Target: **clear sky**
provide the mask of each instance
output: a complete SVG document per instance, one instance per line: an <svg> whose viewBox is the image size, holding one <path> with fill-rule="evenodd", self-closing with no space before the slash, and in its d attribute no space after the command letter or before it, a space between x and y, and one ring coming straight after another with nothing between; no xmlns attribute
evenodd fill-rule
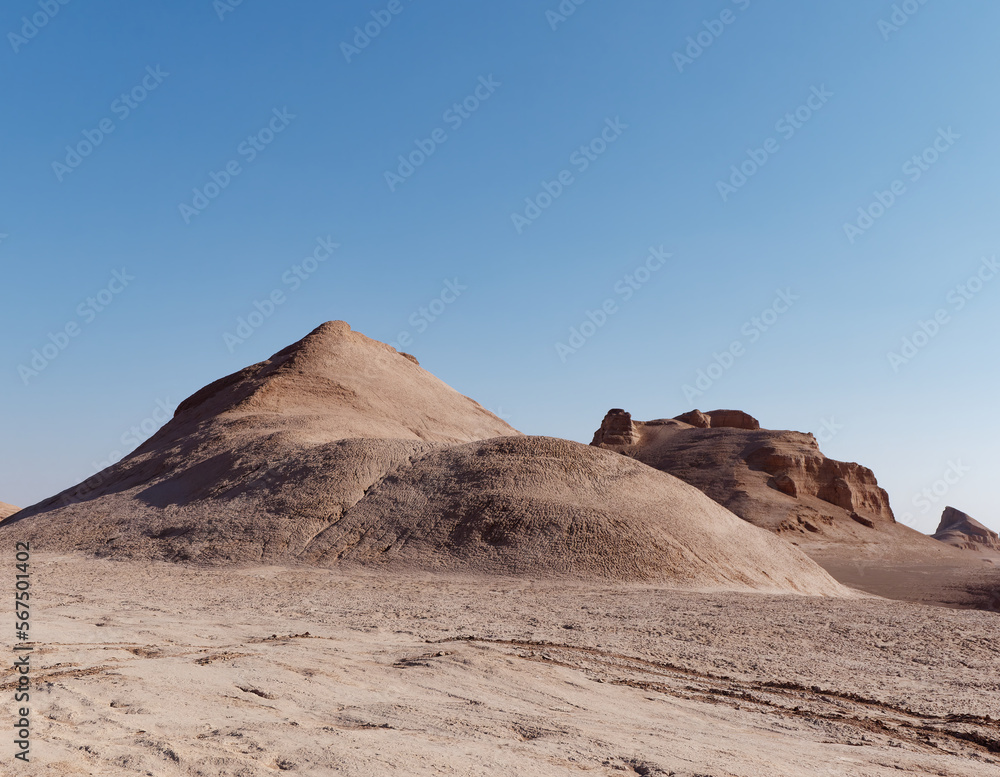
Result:
<svg viewBox="0 0 1000 777"><path fill-rule="evenodd" d="M984 260L998 255L1000 7L986 0L816 3L508 0L504 4L415 0L347 2L236 0L9 0L0 12L3 105L0 263L4 289L0 318L0 500L25 506L73 484L144 440L178 402L212 380L266 357L333 318L418 356L422 365L526 432L588 441L609 407L624 407L643 420L723 407L747 410L766 426L815 432L828 455L873 467L900 518L929 533L947 502L1000 529L993 476L1000 463L997 343L1000 273Z"/></svg>

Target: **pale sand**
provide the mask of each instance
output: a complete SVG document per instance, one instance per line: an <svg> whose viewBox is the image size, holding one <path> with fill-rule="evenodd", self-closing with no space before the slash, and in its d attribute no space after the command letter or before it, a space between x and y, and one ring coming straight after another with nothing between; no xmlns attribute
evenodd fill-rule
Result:
<svg viewBox="0 0 1000 777"><path fill-rule="evenodd" d="M33 635L42 642L35 659L32 766L11 768L13 745L7 741L3 772L30 775L305 775L686 775L782 777L926 774L977 777L1000 775L1000 733L996 722L1000 676L997 615L880 600L689 592L649 586L544 582L280 567L227 569L95 560L35 553L33 560ZM11 692L12 671L3 669L4 697Z"/></svg>

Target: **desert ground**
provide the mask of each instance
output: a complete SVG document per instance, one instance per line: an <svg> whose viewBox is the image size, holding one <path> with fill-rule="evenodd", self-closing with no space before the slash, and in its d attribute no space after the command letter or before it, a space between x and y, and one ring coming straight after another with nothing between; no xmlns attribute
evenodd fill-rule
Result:
<svg viewBox="0 0 1000 777"><path fill-rule="evenodd" d="M80 555L35 553L32 560L35 640L31 763L15 773L36 775L270 775L284 772L313 775L646 775L770 777L920 775L987 777L1000 774L1000 649L996 613L935 607L859 595L849 598L685 590L654 585L529 579L363 569L251 565L225 568L154 562L98 560ZM14 672L3 669L4 691L11 692Z"/></svg>

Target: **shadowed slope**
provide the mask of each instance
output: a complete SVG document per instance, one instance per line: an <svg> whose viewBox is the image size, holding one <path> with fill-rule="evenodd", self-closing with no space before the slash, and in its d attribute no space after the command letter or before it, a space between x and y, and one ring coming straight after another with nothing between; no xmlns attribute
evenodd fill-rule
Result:
<svg viewBox="0 0 1000 777"><path fill-rule="evenodd" d="M564 575L624 580L670 581L700 587L749 588L842 596L846 592L806 556L783 541L744 522L688 484L619 455L563 440L541 437L507 437L431 451L407 467L387 476L340 520L319 535L303 556L324 565L341 561L432 569L452 569L532 576Z"/></svg>

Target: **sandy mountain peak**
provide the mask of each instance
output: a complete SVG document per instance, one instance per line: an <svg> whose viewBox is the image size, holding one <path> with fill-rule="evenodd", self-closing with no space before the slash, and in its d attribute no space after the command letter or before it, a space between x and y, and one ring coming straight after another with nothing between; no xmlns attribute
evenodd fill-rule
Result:
<svg viewBox="0 0 1000 777"><path fill-rule="evenodd" d="M414 357L352 330L345 321L332 321L322 324L300 340L262 361L207 385L180 404L174 418L179 422L255 416L258 423L279 425L283 430L299 421L307 422L311 437L321 433L326 439L363 438L415 439L439 442L462 442L519 432L421 367Z"/></svg>

